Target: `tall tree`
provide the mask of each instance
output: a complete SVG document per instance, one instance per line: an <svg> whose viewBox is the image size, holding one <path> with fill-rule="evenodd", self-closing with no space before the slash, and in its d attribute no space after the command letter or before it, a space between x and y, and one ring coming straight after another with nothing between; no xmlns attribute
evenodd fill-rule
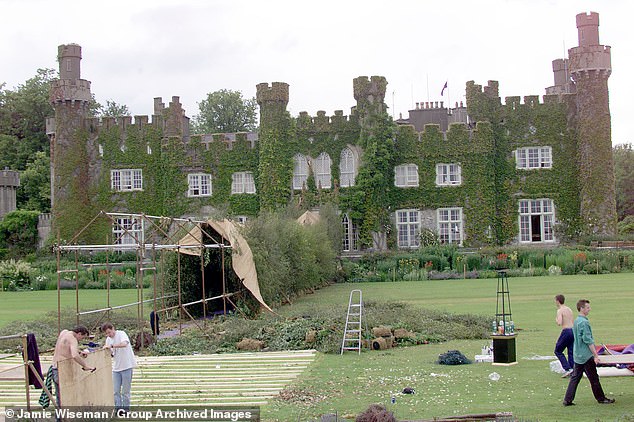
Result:
<svg viewBox="0 0 634 422"><path fill-rule="evenodd" d="M243 98L241 92L223 89L208 94L206 99L198 103L199 105L199 114L193 117L193 133L199 134L204 133L225 133L251 131L255 130L257 126L256 108L257 104L255 98L247 99Z"/></svg>
<svg viewBox="0 0 634 422"><path fill-rule="evenodd" d="M50 160L47 154L43 151L38 151L32 157L27 164L26 169L20 173L20 186L17 193L17 203L20 205L19 209L46 212L50 212L50 195L51 191L50 182Z"/></svg>
<svg viewBox="0 0 634 422"><path fill-rule="evenodd" d="M96 115L100 117L115 117L130 116L131 114L129 109L127 105L117 103L111 100L107 100L105 107L97 103L98 106Z"/></svg>
<svg viewBox="0 0 634 422"><path fill-rule="evenodd" d="M634 150L632 144L621 144L615 146L613 149L614 167L615 171L616 191L617 213L620 221L629 216L634 216Z"/></svg>
<svg viewBox="0 0 634 422"><path fill-rule="evenodd" d="M15 170L24 170L27 163L34 153L38 151L48 151L49 149L45 126L47 117L53 116L54 112L49 100L49 87L56 74L53 69L38 69L35 76L13 90L4 89L4 85L0 87L0 134L14 137L17 141L15 147L16 159L11 168Z"/></svg>

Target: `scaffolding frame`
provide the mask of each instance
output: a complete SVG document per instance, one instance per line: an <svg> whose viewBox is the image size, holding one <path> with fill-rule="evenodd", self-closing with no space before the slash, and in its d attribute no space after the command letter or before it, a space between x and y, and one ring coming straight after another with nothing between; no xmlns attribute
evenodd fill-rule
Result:
<svg viewBox="0 0 634 422"><path fill-rule="evenodd" d="M93 219L74 235L69 242L62 245L59 236L53 248L56 254L57 272L58 332L61 332L61 288L62 274L73 273L75 280L75 294L76 322L79 326L81 315L101 313L94 330L105 317L109 317L112 310L137 306L137 321L140 333L144 332L143 304L152 301L154 317L175 309L179 309L179 332L182 332L182 324L185 313L199 328L203 328L207 317L207 301L223 299L223 313L227 314L227 301L236 309L240 310L231 299L237 292L226 293L225 252L232 249L229 240L214 231L213 235L205 227L207 221L184 218L157 216L143 214L100 211ZM106 251L105 263L107 276L106 284L107 304L104 308L80 311L79 294L79 277L80 267L78 257L79 252L94 252ZM122 251L134 251L136 256L136 272L137 302L112 307L110 301L111 277L111 267L123 264L110 262L110 254ZM187 253L200 256L201 283L202 299L183 304L181 285L181 254ZM207 298L205 290L205 276L204 251L217 248L221 253L222 294ZM81 235L100 219L108 221L119 233L112 241L101 244L86 245L77 243ZM164 284L164 252L177 252L177 294L165 295ZM147 271L152 273L153 299L143 300L143 277ZM201 233L199 244L189 245L182 244L178 241L193 231L197 227ZM65 251L74 253L75 269L61 269L61 256ZM203 326L186 310L186 307L203 303ZM178 297L178 305L166 306L165 299ZM104 266L100 264L88 264L84 266ZM123 219L134 223L124 224ZM211 243L205 243L205 239L210 239ZM158 296L159 287L162 293ZM156 257L160 253L158 263Z"/></svg>

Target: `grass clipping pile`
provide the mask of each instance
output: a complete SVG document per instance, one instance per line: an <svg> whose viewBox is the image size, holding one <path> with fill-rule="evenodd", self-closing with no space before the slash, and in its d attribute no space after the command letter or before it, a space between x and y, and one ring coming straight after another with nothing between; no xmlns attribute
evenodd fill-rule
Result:
<svg viewBox="0 0 634 422"><path fill-rule="evenodd" d="M316 304L309 312L297 313L290 313L285 316L262 314L254 319L246 319L239 315L220 316L205 324L204 329L195 328L185 331L182 335L168 339L162 339L151 347L150 352L157 355L182 355L196 353L209 353L232 352L239 350L250 350L273 351L313 349L326 353L339 353L346 316L346 308ZM363 333L366 346L375 340L382 344L383 340L392 347L441 342L459 339L488 339L488 317L468 314L453 314L445 312L418 308L401 302L366 302L364 307L367 327L379 329ZM286 308L281 308L279 312L285 312Z"/></svg>

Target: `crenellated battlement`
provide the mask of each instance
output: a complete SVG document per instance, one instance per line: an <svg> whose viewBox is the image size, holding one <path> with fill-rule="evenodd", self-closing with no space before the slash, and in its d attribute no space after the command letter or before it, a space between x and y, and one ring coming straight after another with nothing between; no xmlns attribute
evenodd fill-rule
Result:
<svg viewBox="0 0 634 422"><path fill-rule="evenodd" d="M269 83L261 83L256 86L256 97L257 103L261 106L266 103L282 103L286 106L289 100L289 84L282 82L273 82L269 87Z"/></svg>
<svg viewBox="0 0 634 422"><path fill-rule="evenodd" d="M357 117L354 113L349 116L345 116L342 110L336 110L332 116L327 116L325 111L322 110L318 111L316 116L311 116L305 111L300 112L297 118L297 127L301 130L315 132L335 132L358 126L358 121Z"/></svg>
<svg viewBox="0 0 634 422"><path fill-rule="evenodd" d="M5 169L0 171L0 186L5 187L12 187L16 188L20 186L20 180L18 171L9 170Z"/></svg>
<svg viewBox="0 0 634 422"><path fill-rule="evenodd" d="M210 150L213 144L218 143L224 143L227 150L232 150L241 144L245 144L248 149L255 149L258 141L258 132L238 132L236 133L225 133L203 134L192 135L191 140L192 145L198 144L202 145L204 150Z"/></svg>
<svg viewBox="0 0 634 422"><path fill-rule="evenodd" d="M353 92L355 100L360 101L368 101L371 103L384 101L387 85L387 81L385 77L381 76L373 76L369 78L366 76L359 76L353 80Z"/></svg>
<svg viewBox="0 0 634 422"><path fill-rule="evenodd" d="M88 104L92 99L90 88L91 88L91 82L83 79L58 79L51 82L51 86L49 99L51 103L56 104L62 103L68 101L82 101Z"/></svg>
<svg viewBox="0 0 634 422"><path fill-rule="evenodd" d="M522 97L518 96L509 96L505 97L505 101L504 105L508 108L515 109L521 106L527 106L532 108L541 105L545 104L562 103L562 95L575 95L573 94L549 94L543 95L542 102L539 95L528 95L524 96L522 102Z"/></svg>

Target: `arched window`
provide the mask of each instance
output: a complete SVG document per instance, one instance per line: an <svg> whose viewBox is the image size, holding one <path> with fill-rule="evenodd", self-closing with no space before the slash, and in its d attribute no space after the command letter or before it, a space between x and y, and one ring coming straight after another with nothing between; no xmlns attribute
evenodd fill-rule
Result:
<svg viewBox="0 0 634 422"><path fill-rule="evenodd" d="M314 168L315 174L315 183L317 187L325 188L326 189L331 188L331 160L328 154L323 151L315 160L315 164Z"/></svg>
<svg viewBox="0 0 634 422"><path fill-rule="evenodd" d="M302 189L306 183L308 175L308 164L307 160L305 156L301 154L297 154L294 158L293 182L292 189Z"/></svg>
<svg viewBox="0 0 634 422"><path fill-rule="evenodd" d="M349 148L342 149L340 160L340 187L350 187L355 185L355 165L354 156L352 152Z"/></svg>

